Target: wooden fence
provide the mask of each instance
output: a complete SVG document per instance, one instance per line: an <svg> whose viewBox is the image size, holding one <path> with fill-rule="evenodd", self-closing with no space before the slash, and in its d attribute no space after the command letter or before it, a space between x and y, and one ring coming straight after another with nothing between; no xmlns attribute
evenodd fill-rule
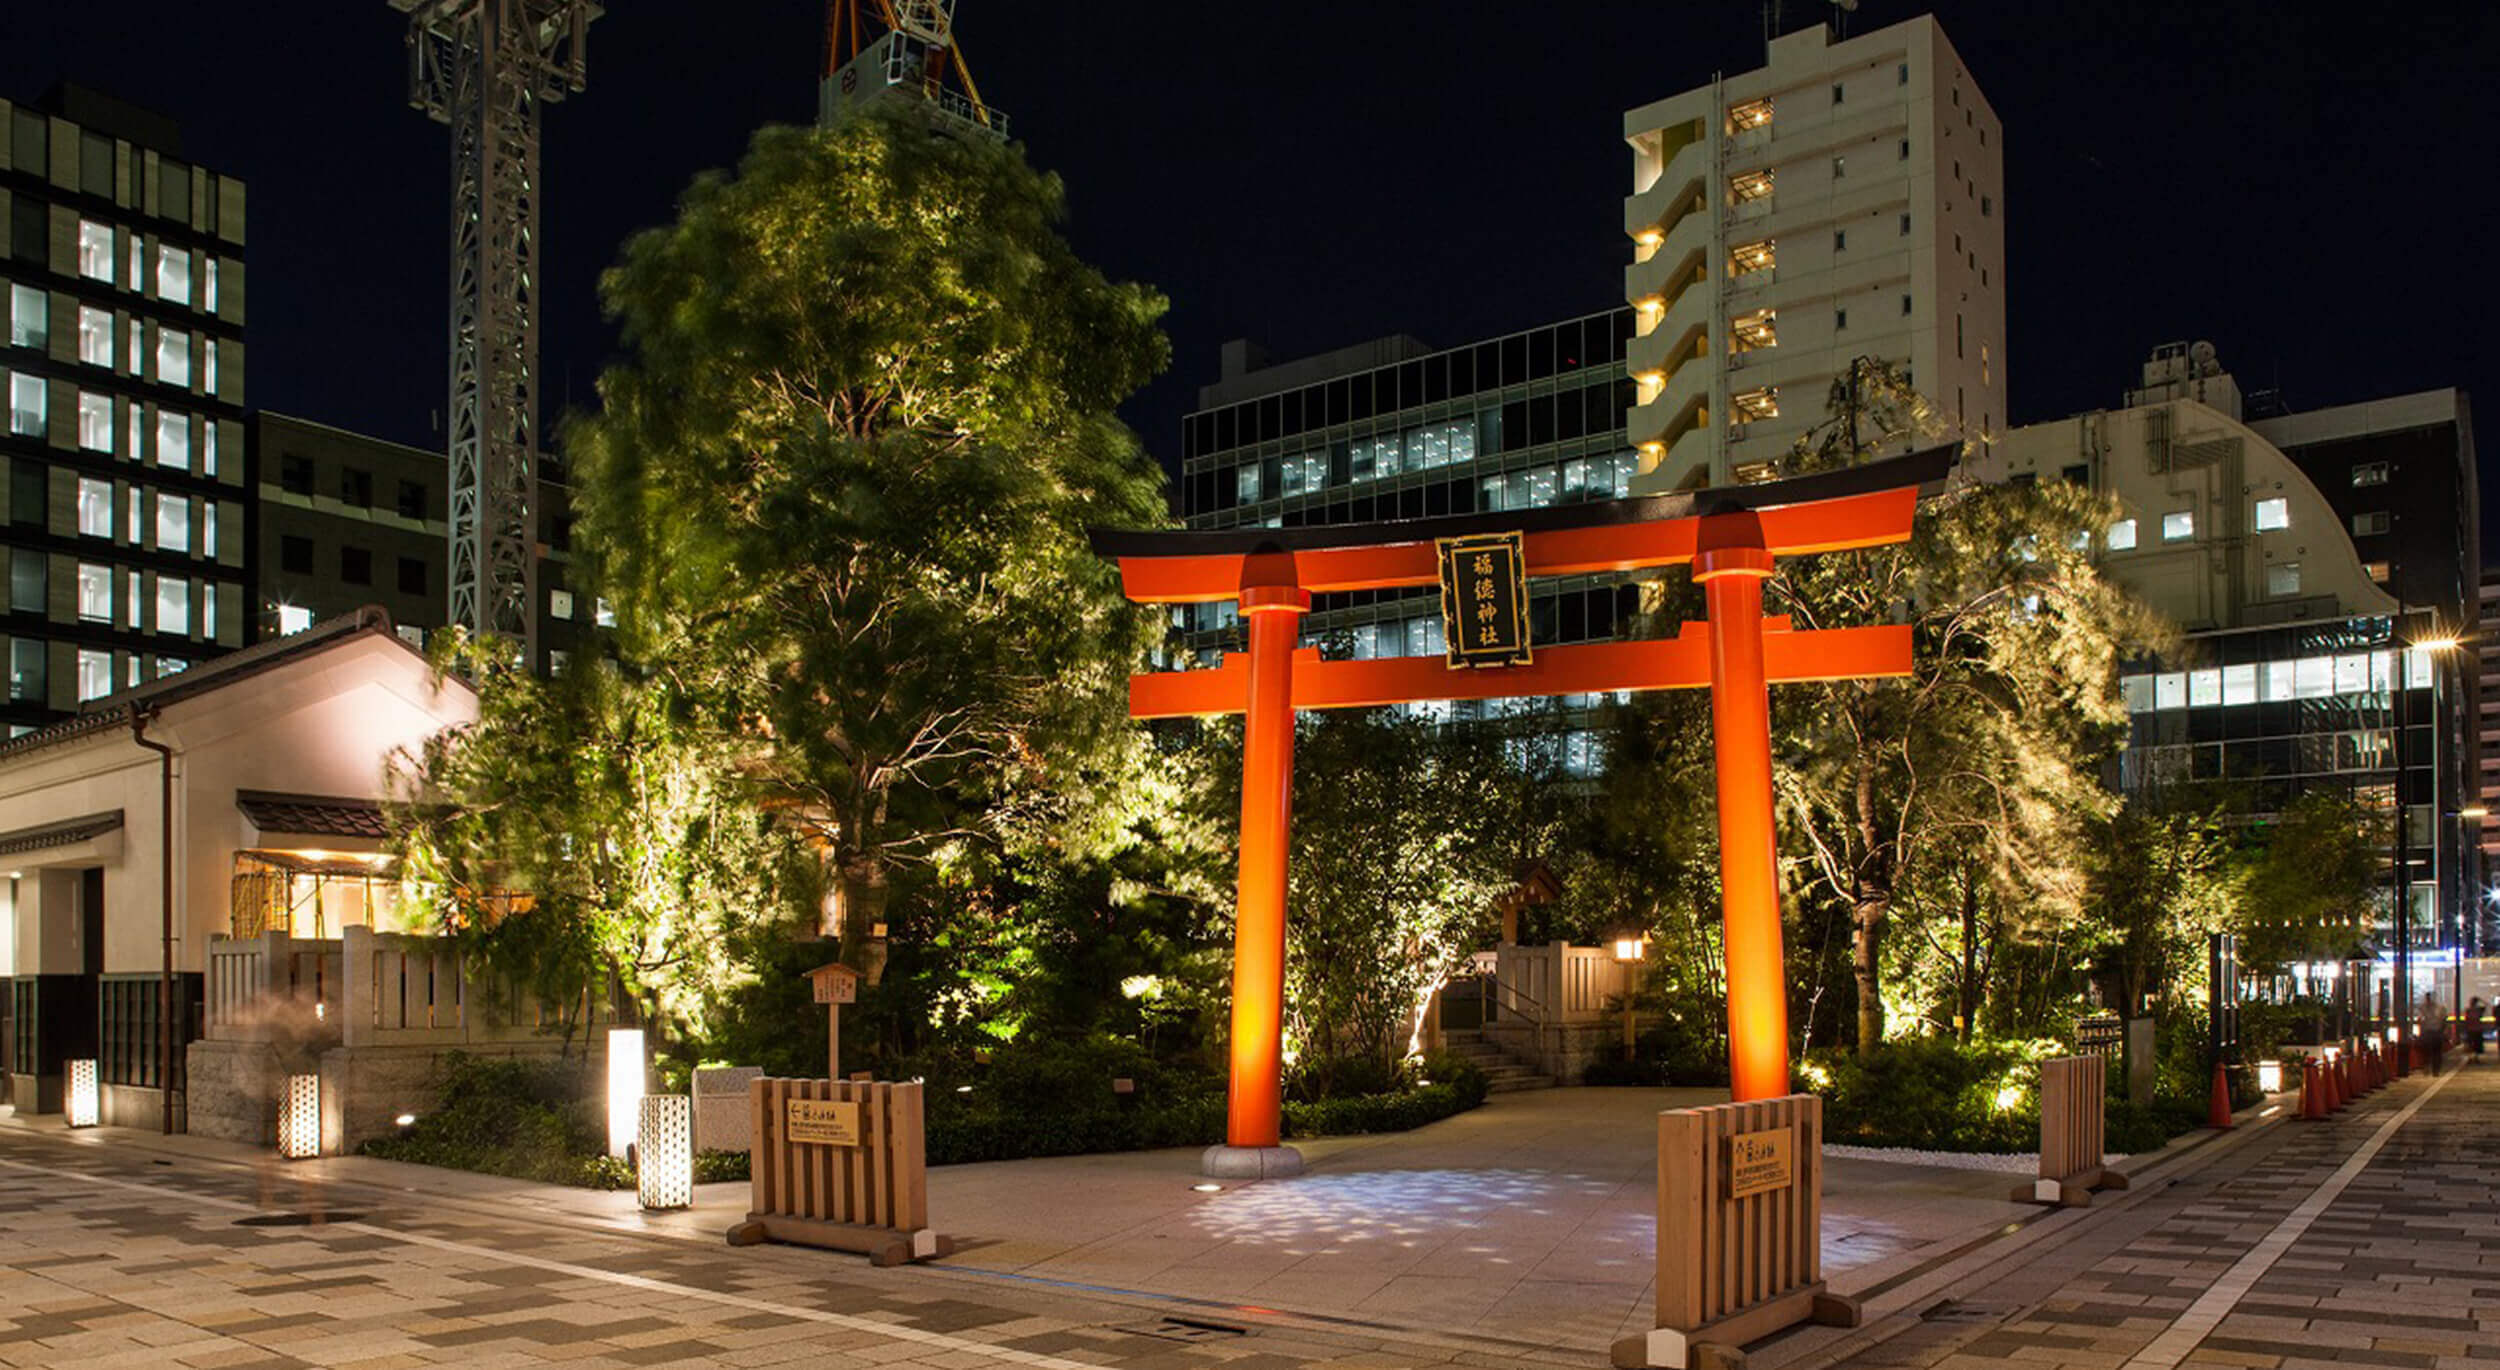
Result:
<svg viewBox="0 0 2500 1370"><path fill-rule="evenodd" d="M1495 1002L1501 1014L1546 1025L1594 1024L1606 1021L1615 1010L1609 1010L1630 984L1628 967L1615 960L1609 947L1556 943L1540 945L1504 945L1498 948L1495 961Z"/></svg>
<svg viewBox="0 0 2500 1370"><path fill-rule="evenodd" d="M2125 1189L2126 1177L2104 1167L2107 1058L2096 1054L2045 1060L2041 1065L2039 1179L2012 1192L2014 1200L2085 1206L2093 1189Z"/></svg>
<svg viewBox="0 0 2500 1370"><path fill-rule="evenodd" d="M1825 1293L1820 1270L1821 1099L1811 1094L1666 1112L1659 1114L1656 1330L1615 1342L1612 1362L1619 1367L1685 1367L1700 1346L1737 1347L1806 1320L1854 1326L1858 1311L1855 1302Z"/></svg>
<svg viewBox="0 0 2500 1370"><path fill-rule="evenodd" d="M216 1040L265 1041L281 1035L336 1039L343 976L338 942L296 940L279 930L248 939L213 938L208 948L204 990L206 1036Z"/></svg>
<svg viewBox="0 0 2500 1370"><path fill-rule="evenodd" d="M209 946L206 994L207 1037L216 1040L258 1041L289 1033L349 1046L439 1046L538 1041L586 1034L609 1024L611 1016L598 998L555 1003L517 986L482 982L468 973L448 942L423 935L384 933L349 925L338 939L297 939L277 930L247 939L216 938Z"/></svg>
<svg viewBox="0 0 2500 1370"><path fill-rule="evenodd" d="M880 1267L952 1253L952 1242L928 1229L922 1085L766 1077L751 1081L749 1095L754 1143L750 1152L752 1195L749 1215L726 1234L731 1246L773 1240L863 1253Z"/></svg>

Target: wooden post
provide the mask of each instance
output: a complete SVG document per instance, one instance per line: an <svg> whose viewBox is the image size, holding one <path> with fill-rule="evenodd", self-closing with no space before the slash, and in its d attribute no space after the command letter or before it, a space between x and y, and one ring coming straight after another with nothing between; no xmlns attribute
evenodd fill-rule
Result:
<svg viewBox="0 0 2500 1370"><path fill-rule="evenodd" d="M828 1067L826 1079L841 1079L839 1024L840 1007L846 1003L855 1002L858 973L845 965L835 961L805 973L812 986L814 1002L826 1005L828 1013Z"/></svg>
<svg viewBox="0 0 2500 1370"><path fill-rule="evenodd" d="M2041 1148L2037 1180L2010 1193L2012 1200L2080 1207L2088 1204L2094 1189L2127 1189L2127 1176L2103 1167L2106 1107L2106 1059L2099 1054L2050 1059L2041 1063L2040 1102Z"/></svg>

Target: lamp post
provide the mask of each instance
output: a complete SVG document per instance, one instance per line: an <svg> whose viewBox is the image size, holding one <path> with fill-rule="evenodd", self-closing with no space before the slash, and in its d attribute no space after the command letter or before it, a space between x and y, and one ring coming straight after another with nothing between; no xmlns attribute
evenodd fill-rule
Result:
<svg viewBox="0 0 2500 1370"><path fill-rule="evenodd" d="M1613 958L1623 969L1623 1040L1624 1060L1628 1066L1636 1056L1636 1028L1634 998L1639 984L1640 969L1645 957L1645 937L1637 931L1618 936L1613 943Z"/></svg>

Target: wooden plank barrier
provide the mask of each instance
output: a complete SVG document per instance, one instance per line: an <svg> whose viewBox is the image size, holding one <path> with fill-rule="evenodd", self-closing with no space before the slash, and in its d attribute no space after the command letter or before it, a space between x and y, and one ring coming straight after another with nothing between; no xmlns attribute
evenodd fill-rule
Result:
<svg viewBox="0 0 2500 1370"><path fill-rule="evenodd" d="M1614 1342L1611 1363L1621 1368L1741 1364L1740 1347L1802 1321L1854 1327L1860 1314L1856 1301L1827 1293L1820 1271L1821 1098L1813 1095L1793 1095L1760 1101L1664 1111L1659 1116L1656 1329Z"/></svg>
<svg viewBox="0 0 2500 1370"><path fill-rule="evenodd" d="M752 1127L750 1213L726 1233L730 1245L744 1246L771 1240L867 1254L875 1265L886 1266L952 1254L953 1242L928 1228L923 1095L922 1085L763 1077L748 1085Z"/></svg>
<svg viewBox="0 0 2500 1370"><path fill-rule="evenodd" d="M2039 1179L2013 1191L2011 1198L2019 1202L2037 1202L2068 1206L2087 1206L2094 1189L2126 1189L2126 1176L2104 1166L2106 1109L2106 1058L2097 1054L2049 1059L2041 1063Z"/></svg>

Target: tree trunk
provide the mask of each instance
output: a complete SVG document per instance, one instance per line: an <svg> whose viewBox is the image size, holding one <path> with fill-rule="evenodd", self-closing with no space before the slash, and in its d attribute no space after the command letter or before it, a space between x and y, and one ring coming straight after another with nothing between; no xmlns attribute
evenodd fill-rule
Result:
<svg viewBox="0 0 2500 1370"><path fill-rule="evenodd" d="M1978 907L1977 884L1972 872L1965 868L1962 874L1961 928L1961 963L1957 991L1958 1040L1966 1046L1972 1037L1978 997L1977 936Z"/></svg>
<svg viewBox="0 0 2500 1370"><path fill-rule="evenodd" d="M1880 952L1892 895L1886 852L1880 841L1871 767L1861 764L1856 773L1855 806L1862 856L1852 879L1853 967L1858 997L1858 1053L1862 1058L1871 1056L1884 1040L1885 1016L1881 995Z"/></svg>
<svg viewBox="0 0 2500 1370"><path fill-rule="evenodd" d="M842 961L859 972L863 980L872 986L880 983L886 959L886 942L874 936L875 927L886 922L889 893L888 873L883 863L856 851L841 862L838 875L842 902L842 918L839 943Z"/></svg>

